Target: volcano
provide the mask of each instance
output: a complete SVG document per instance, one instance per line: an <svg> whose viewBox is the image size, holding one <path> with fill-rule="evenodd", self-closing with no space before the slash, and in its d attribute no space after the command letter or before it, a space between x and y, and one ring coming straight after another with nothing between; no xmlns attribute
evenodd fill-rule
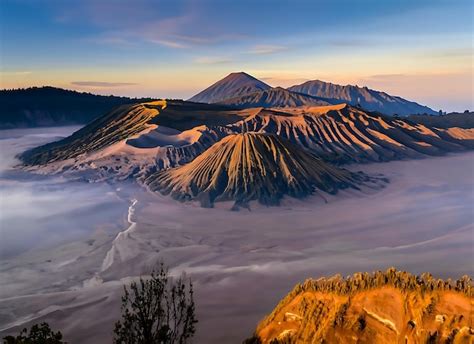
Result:
<svg viewBox="0 0 474 344"><path fill-rule="evenodd" d="M265 205L278 205L283 196L287 195L296 198L305 197L319 190L332 194L337 193L341 189L352 188L357 190L362 183L373 182L373 179L361 173L355 173L329 165L313 155L283 139L275 135L260 133L241 133L227 136L212 146L194 160L183 166L159 172L148 177L146 183L151 190L160 192L181 201L196 200L200 201L203 207L211 207L217 201L235 201L235 206L246 205L249 201L256 200Z"/></svg>
<svg viewBox="0 0 474 344"><path fill-rule="evenodd" d="M244 72L234 72L236 73L231 73L225 77L189 99L188 101L204 103L217 103L231 98L238 97L265 90L272 88L265 83Z"/></svg>

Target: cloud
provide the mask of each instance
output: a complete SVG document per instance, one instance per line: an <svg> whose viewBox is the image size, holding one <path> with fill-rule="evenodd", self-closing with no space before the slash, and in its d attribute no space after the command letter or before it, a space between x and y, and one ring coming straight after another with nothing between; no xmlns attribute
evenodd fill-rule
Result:
<svg viewBox="0 0 474 344"><path fill-rule="evenodd" d="M87 40L114 45L134 45L146 43L156 44L170 49L187 49L195 47L214 45L225 42L233 42L240 39L246 38L246 36L229 32L224 32L220 29L218 24L209 22L208 18L202 15L202 10L191 6L180 6L169 13L163 10L157 11L156 6L152 6L153 2L143 12L137 6L132 6L134 11L142 14L136 16L130 15L128 7L124 5L109 9L116 15L111 16L109 11L104 10L110 6L106 4L92 5L94 9L102 8L97 15L95 10L91 19L100 30ZM124 18L123 22L118 18ZM149 0L143 0L145 3Z"/></svg>
<svg viewBox="0 0 474 344"><path fill-rule="evenodd" d="M169 48L182 49L189 48L189 45L175 41L168 40L164 39L149 39L148 41L151 43L158 44Z"/></svg>
<svg viewBox="0 0 474 344"><path fill-rule="evenodd" d="M32 74L32 72L30 71L0 71L0 74L5 75L19 76Z"/></svg>
<svg viewBox="0 0 474 344"><path fill-rule="evenodd" d="M272 54L287 50L287 48L283 46L273 45L255 45L250 51L250 53L260 55Z"/></svg>
<svg viewBox="0 0 474 344"><path fill-rule="evenodd" d="M75 81L71 82L71 84L76 86L95 87L117 87L126 86L137 85L136 83L118 82L113 82L93 81Z"/></svg>
<svg viewBox="0 0 474 344"><path fill-rule="evenodd" d="M377 74L375 75L368 76L360 80L364 80L383 81L387 81L404 78L409 76L402 74Z"/></svg>
<svg viewBox="0 0 474 344"><path fill-rule="evenodd" d="M195 59L194 58L194 62L200 64L206 64L211 65L220 64L224 64L232 62L232 60L228 58L220 57L199 57Z"/></svg>

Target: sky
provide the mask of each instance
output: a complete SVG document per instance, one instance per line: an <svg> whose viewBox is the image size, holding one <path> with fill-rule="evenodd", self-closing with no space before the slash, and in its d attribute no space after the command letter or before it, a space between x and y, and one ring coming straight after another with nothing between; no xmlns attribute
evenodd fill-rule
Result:
<svg viewBox="0 0 474 344"><path fill-rule="evenodd" d="M102 94L155 97L188 98L231 72L244 71L272 85L285 87L315 79L346 85L353 84L385 91L429 106L436 110L453 111L473 110L473 32L474 2L470 0L383 0L286 0L211 0L152 0L121 1L113 0L0 0L0 89L48 85Z"/></svg>

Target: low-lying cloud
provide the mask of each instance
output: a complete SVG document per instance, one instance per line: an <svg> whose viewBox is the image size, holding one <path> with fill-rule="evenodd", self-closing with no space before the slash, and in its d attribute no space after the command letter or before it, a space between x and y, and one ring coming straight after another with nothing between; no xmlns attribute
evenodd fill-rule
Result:
<svg viewBox="0 0 474 344"><path fill-rule="evenodd" d="M71 82L71 84L76 86L95 87L113 87L128 86L137 85L137 83L121 82L114 82L94 81L75 81Z"/></svg>

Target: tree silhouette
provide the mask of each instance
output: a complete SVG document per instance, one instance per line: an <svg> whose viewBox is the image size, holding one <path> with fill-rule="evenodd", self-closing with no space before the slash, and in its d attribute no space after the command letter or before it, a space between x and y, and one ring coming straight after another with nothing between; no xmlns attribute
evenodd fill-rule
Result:
<svg viewBox="0 0 474 344"><path fill-rule="evenodd" d="M122 298L122 319L115 324L114 335L114 343L121 344L183 344L188 342L194 334L197 321L195 317L195 307L193 297L192 283L186 284L183 275L174 282L169 276L167 270L162 263L157 271L153 271L149 279L140 278L138 282L132 282L129 287L124 286L124 294Z"/></svg>
<svg viewBox="0 0 474 344"><path fill-rule="evenodd" d="M62 334L59 330L58 332L53 332L47 323L43 322L44 323L33 325L28 334L28 330L25 328L21 331L19 335L15 337L9 336L3 338L5 344L65 344L67 343L62 341Z"/></svg>

